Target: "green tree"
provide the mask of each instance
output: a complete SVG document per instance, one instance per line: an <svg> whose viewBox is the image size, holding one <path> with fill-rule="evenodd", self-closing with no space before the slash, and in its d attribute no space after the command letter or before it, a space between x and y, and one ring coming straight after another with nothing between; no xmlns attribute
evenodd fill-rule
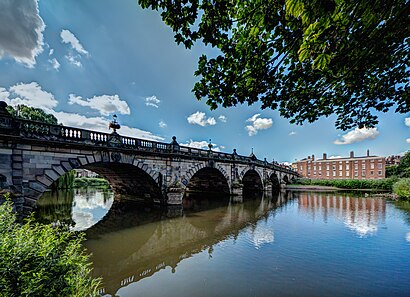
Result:
<svg viewBox="0 0 410 297"><path fill-rule="evenodd" d="M279 109L280 114L294 123L312 122L323 116L337 114L336 127L344 130L354 127L371 127L378 123L376 112L386 112L391 108L400 113L410 112L409 70L410 2L406 0L365 0L361 1L333 0L250 0L246 1L218 0L137 0L142 7L161 11L162 20L175 31L175 40L189 48L198 40L220 50L216 57L201 56L195 74L201 78L192 89L197 99L204 98L212 110L219 106L228 107L243 103L252 104L259 101L263 108Z"/></svg>
<svg viewBox="0 0 410 297"><path fill-rule="evenodd" d="M25 105L20 105L13 107L11 106L7 106L7 111L14 116L19 116L19 117L24 119L37 121L44 122L50 124L58 124L57 118L54 115L46 113L45 111L39 108L30 107Z"/></svg>
<svg viewBox="0 0 410 297"><path fill-rule="evenodd" d="M403 177L410 177L410 151L409 151L405 153L405 155L401 159L399 164L397 167L397 172L398 176Z"/></svg>
<svg viewBox="0 0 410 297"><path fill-rule="evenodd" d="M27 296L68 296L76 296L80 297L89 296L96 296L99 283L99 279L93 279L90 275L90 262L81 245L82 237L65 229L39 224L29 220L23 224L18 223L10 202L7 201L0 206L0 296L8 297Z"/></svg>

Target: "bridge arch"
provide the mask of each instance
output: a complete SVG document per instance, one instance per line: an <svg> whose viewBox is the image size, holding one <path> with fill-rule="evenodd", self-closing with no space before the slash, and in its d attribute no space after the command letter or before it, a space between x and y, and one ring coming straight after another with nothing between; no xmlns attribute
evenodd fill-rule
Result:
<svg viewBox="0 0 410 297"><path fill-rule="evenodd" d="M244 194L253 194L264 191L263 190L263 181L261 177L261 175L257 170L253 169L249 169L245 171L242 177L243 191Z"/></svg>
<svg viewBox="0 0 410 297"><path fill-rule="evenodd" d="M118 155L112 154L110 159L103 159L96 154L87 156L62 160L57 164L50 164L48 168L44 168L41 174L36 175L35 180L30 182L26 185L23 184L27 207L31 207L35 206L36 202L47 189L59 178L71 170L76 169L85 169L90 170L104 177L113 189L115 193L132 195L137 199L160 202L164 199L161 191L162 179L162 174L151 169L143 162L125 157L118 153Z"/></svg>
<svg viewBox="0 0 410 297"><path fill-rule="evenodd" d="M284 184L289 184L290 182L289 177L285 174L284 176L283 174L282 180Z"/></svg>
<svg viewBox="0 0 410 297"><path fill-rule="evenodd" d="M280 189L280 178L279 180L278 176L276 172L274 172L270 175L269 179L272 185L272 191L274 192L278 192Z"/></svg>
<svg viewBox="0 0 410 297"><path fill-rule="evenodd" d="M229 178L224 170L219 166L205 166L203 163L190 170L187 174L188 179L186 183L185 193L203 192L212 193L230 194Z"/></svg>

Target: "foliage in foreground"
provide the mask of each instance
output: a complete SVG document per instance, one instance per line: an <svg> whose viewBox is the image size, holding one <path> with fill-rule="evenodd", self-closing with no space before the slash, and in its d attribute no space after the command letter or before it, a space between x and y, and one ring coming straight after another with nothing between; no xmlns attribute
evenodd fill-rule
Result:
<svg viewBox="0 0 410 297"><path fill-rule="evenodd" d="M91 264L81 245L83 237L60 227L53 227L49 225L42 225L29 219L23 224L19 224L16 220L16 216L13 212L11 202L7 201L0 206L0 296L4 297L25 296L76 296L80 297L97 295L97 289L100 283L99 279L94 279L90 276Z"/></svg>
<svg viewBox="0 0 410 297"><path fill-rule="evenodd" d="M328 186L347 189L372 189L385 190L392 191L393 185L397 180L397 178L385 178L387 179L373 180L361 180L351 179L337 180L326 179L322 180L318 179L296 179L295 184L305 185L309 185Z"/></svg>
<svg viewBox="0 0 410 297"><path fill-rule="evenodd" d="M336 127L344 130L357 127L371 127L377 124L378 113L393 109L397 112L406 113L410 111L409 73L410 49L409 45L410 25L409 2L405 0L324 0L253 0L241 1L221 0L217 1L201 0L170 1L166 0L137 0L142 7L160 11L163 21L175 32L175 41L191 48L194 43L202 42L218 49L217 57L200 56L195 74L200 78L196 83L193 90L197 99L204 99L213 110L219 106L228 107L243 103L251 104L258 102L265 108L278 109L281 115L293 123L314 122L320 117L337 114Z"/></svg>
<svg viewBox="0 0 410 297"><path fill-rule="evenodd" d="M410 199L410 178L403 178L396 182L393 186L393 192L402 198Z"/></svg>

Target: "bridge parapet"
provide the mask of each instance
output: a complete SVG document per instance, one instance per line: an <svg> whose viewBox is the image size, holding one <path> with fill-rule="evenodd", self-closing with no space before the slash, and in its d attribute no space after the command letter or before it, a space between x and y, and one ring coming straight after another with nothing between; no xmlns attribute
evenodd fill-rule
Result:
<svg viewBox="0 0 410 297"><path fill-rule="evenodd" d="M130 150L149 153L157 153L169 155L173 157L180 157L202 159L213 159L228 162L247 164L251 164L277 171L285 172L294 175L298 175L295 171L283 166L256 159L246 156L239 155L235 153L228 153L201 149L178 145L178 149L171 143L166 143L120 135L116 133L107 133L78 128L60 125L56 125L12 117L9 115L0 113L0 134L17 137L23 140L37 140L51 142L56 142L68 144L101 147L114 147L118 149Z"/></svg>

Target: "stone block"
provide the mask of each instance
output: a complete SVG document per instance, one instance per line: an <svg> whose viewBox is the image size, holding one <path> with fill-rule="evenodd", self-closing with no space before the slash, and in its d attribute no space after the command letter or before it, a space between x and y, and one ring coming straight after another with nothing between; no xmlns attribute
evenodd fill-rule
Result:
<svg viewBox="0 0 410 297"><path fill-rule="evenodd" d="M83 166L88 164L89 163L86 157L79 157L78 159L81 165Z"/></svg>
<svg viewBox="0 0 410 297"><path fill-rule="evenodd" d="M40 175L42 176L38 176L37 175L36 180L40 182L47 187L49 187L53 182L54 181L50 179L45 175Z"/></svg>
<svg viewBox="0 0 410 297"><path fill-rule="evenodd" d="M45 174L52 180L54 181L58 179L60 176L57 172L51 169L49 170L45 170Z"/></svg>
<svg viewBox="0 0 410 297"><path fill-rule="evenodd" d="M30 188L42 193L43 192L47 190L47 187L46 187L42 184L38 182L34 181L30 182L29 183L29 188Z"/></svg>
<svg viewBox="0 0 410 297"><path fill-rule="evenodd" d="M51 167L60 175L60 176L65 174L66 172L62 166L57 166L55 165Z"/></svg>
<svg viewBox="0 0 410 297"><path fill-rule="evenodd" d="M88 163L94 163L95 161L94 156L92 155L88 155L86 156Z"/></svg>

